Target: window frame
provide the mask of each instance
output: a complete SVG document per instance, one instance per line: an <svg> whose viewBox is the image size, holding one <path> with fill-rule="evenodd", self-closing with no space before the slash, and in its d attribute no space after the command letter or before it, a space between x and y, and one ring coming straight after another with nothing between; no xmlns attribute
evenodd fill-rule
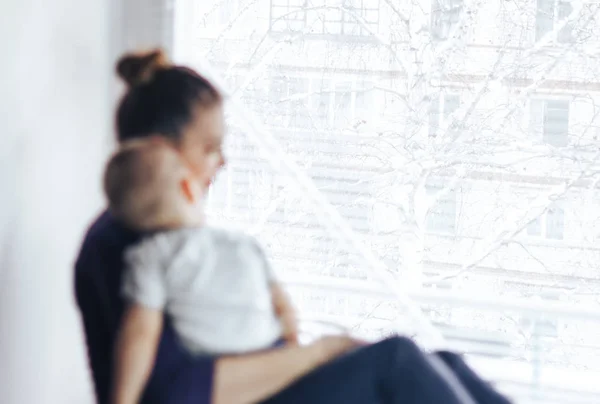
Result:
<svg viewBox="0 0 600 404"><path fill-rule="evenodd" d="M269 33L282 34L307 31L303 35L307 37L314 36L336 38L336 37L345 38L350 37L354 38L373 39L370 31L362 25L367 25L375 33L379 33L381 22L381 0L341 0L339 7L330 6L316 7L311 6L310 0L269 0ZM302 18L283 18L274 16L274 9L287 9L283 16L292 13L299 13ZM300 24L298 28L290 29L276 28L275 25L281 21L296 22ZM349 13L353 12L363 20L362 24ZM328 25L337 28L330 32L326 29ZM313 25L319 26L315 31L309 29ZM358 33L350 31L349 26L353 26L353 30L358 29ZM354 7L353 2L359 2L361 7ZM301 3L303 5L291 5L290 2ZM369 15L376 15L376 19L371 19ZM335 13L338 18L332 17Z"/></svg>
<svg viewBox="0 0 600 404"><path fill-rule="evenodd" d="M449 39L449 35L454 25L460 23L460 17L465 6L465 0L431 0L430 7L431 7L430 18L430 34L433 41L443 41ZM452 4L444 5L441 3L453 3L455 2L460 4Z"/></svg>
<svg viewBox="0 0 600 404"><path fill-rule="evenodd" d="M555 31L555 27L572 12L571 0L536 0L536 8L534 26L534 41L537 42L549 33ZM572 22L568 22L563 28L555 33L556 37L556 42L560 44L569 44L574 42L574 27ZM552 24L550 29L546 29L540 28L540 16L543 16L544 11L541 11L540 2L552 2L553 7L552 11L551 22ZM571 8L571 11L565 15L560 8L566 5Z"/></svg>
<svg viewBox="0 0 600 404"><path fill-rule="evenodd" d="M456 235L458 228L458 215L459 193L459 187L454 185L434 201L429 208L425 217L424 229L426 233L445 235ZM449 212L440 213L433 211L437 208L444 210L442 207L448 204L452 204L453 208L453 213L448 215L454 218L451 229L442 228L436 224L438 221L432 221L432 216L436 215L440 216ZM443 183L448 178L442 177L429 177L424 186L428 197L441 191L438 190L444 189L448 186Z"/></svg>
<svg viewBox="0 0 600 404"><path fill-rule="evenodd" d="M302 130L308 129L313 130L343 131L359 119L359 94L373 93L370 87L375 90L375 80L364 79L355 75L347 76L328 76L310 75L295 73L290 74L281 72L274 75L267 80L272 84L280 78L286 81L287 97L294 97L289 93L291 80L301 80L305 82L306 97L303 98L308 114L305 118L309 124L303 126L286 124L268 123L274 126ZM337 124L339 118L336 107L339 94L350 94L349 115L345 118L349 121L345 126ZM294 101L285 103L283 116L290 122L294 121ZM350 92L338 92L337 89L341 86L349 86ZM327 105L320 109L314 103L326 100ZM315 110L323 111L324 115L314 116L309 113ZM271 86L268 88L269 103L276 102L271 97ZM369 109L366 115L362 114L360 116L366 119L370 118ZM368 103L368 96L365 96L364 103Z"/></svg>
<svg viewBox="0 0 600 404"><path fill-rule="evenodd" d="M535 136L543 143L556 147L565 147L569 145L571 125L571 107L572 99L567 97L543 96L535 96L530 99L528 112L529 118L529 130L530 134ZM560 138L557 136L558 132L554 133L547 130L547 123L548 103L560 103L558 102L567 104L566 113L567 118L566 125L566 132Z"/></svg>
<svg viewBox="0 0 600 404"><path fill-rule="evenodd" d="M525 230L525 234L530 238L534 238L559 242L565 240L566 220L566 210L563 202L553 202L542 214L527 224ZM550 226L553 214L552 213L553 210L560 212L560 216L562 223L560 230L560 237L556 237L550 236L548 229L552 226ZM534 222L539 228L539 231L532 232Z"/></svg>
<svg viewBox="0 0 600 404"><path fill-rule="evenodd" d="M440 91L431 99L428 112L428 138L437 138L438 135L443 135L446 130L447 132L450 117L461 107L462 101L460 92L456 91L444 92ZM449 97L453 98L457 98L458 102L456 108L451 111L447 112L446 109L447 102Z"/></svg>

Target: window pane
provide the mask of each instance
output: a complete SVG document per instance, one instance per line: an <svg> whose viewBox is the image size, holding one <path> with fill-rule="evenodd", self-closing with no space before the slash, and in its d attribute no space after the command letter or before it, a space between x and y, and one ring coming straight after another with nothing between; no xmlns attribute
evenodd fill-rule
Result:
<svg viewBox="0 0 600 404"><path fill-rule="evenodd" d="M547 221L546 236L550 239L562 240L564 235L564 210L557 206L552 206L547 213Z"/></svg>
<svg viewBox="0 0 600 404"><path fill-rule="evenodd" d="M440 128L441 118L441 113L440 100L439 95L435 95L430 102L428 114L429 119L428 126L429 136L433 137L437 136Z"/></svg>
<svg viewBox="0 0 600 404"><path fill-rule="evenodd" d="M289 107L287 110L290 116L289 119L288 126L294 128L304 128L309 127L309 115L307 106L308 102L308 80L301 78L291 78L289 84Z"/></svg>
<svg viewBox="0 0 600 404"><path fill-rule="evenodd" d="M312 81L311 98L311 109L313 121L315 126L321 128L325 127L328 123L329 111L331 104L332 95L331 80L322 80L318 79Z"/></svg>
<svg viewBox="0 0 600 404"><path fill-rule="evenodd" d="M546 108L544 118L544 141L555 146L564 146L568 144L569 124L569 102L565 101L546 101Z"/></svg>
<svg viewBox="0 0 600 404"><path fill-rule="evenodd" d="M536 27L536 40L540 39L546 34L554 29L554 10L555 0L537 0Z"/></svg>
<svg viewBox="0 0 600 404"><path fill-rule="evenodd" d="M344 34L349 35L361 35L361 28L359 24L346 22L343 29L344 30Z"/></svg>
<svg viewBox="0 0 600 404"><path fill-rule="evenodd" d="M450 32L455 24L459 22L461 12L464 4L462 0L432 0L431 9L431 34L434 39L447 39Z"/></svg>
<svg viewBox="0 0 600 404"><path fill-rule="evenodd" d="M335 35L343 33L342 32L342 24L338 22L326 22L324 25L324 33L329 34Z"/></svg>
<svg viewBox="0 0 600 404"><path fill-rule="evenodd" d="M334 108L333 112L335 121L334 124L336 128L342 129L348 126L351 122L353 116L352 103L352 83L338 83L336 86L334 95Z"/></svg>
<svg viewBox="0 0 600 404"><path fill-rule="evenodd" d="M370 10L365 12L364 17L367 23L374 24L378 24L379 18L379 11L377 10Z"/></svg>
<svg viewBox="0 0 600 404"><path fill-rule="evenodd" d="M272 0L270 11L270 23L272 31L299 31L304 29L306 17L305 3L300 0L276 0Z"/></svg>
<svg viewBox="0 0 600 404"><path fill-rule="evenodd" d="M528 224L527 229L527 234L531 236L541 236L541 219L538 217Z"/></svg>
<svg viewBox="0 0 600 404"><path fill-rule="evenodd" d="M458 95L452 94L446 94L444 97L444 119L447 120L451 114L452 114L459 108L460 104L460 99Z"/></svg>
<svg viewBox="0 0 600 404"><path fill-rule="evenodd" d="M442 180L433 181L426 186L427 195L431 198L438 198L428 212L426 226L427 230L434 232L439 232L453 234L456 228L456 192L451 189L447 189Z"/></svg>
<svg viewBox="0 0 600 404"><path fill-rule="evenodd" d="M573 40L572 34L573 30L573 26L572 23L568 23L559 31L557 39L559 43L567 43ZM559 22L567 19L572 12L573 8L570 2L559 1L558 6L558 18Z"/></svg>

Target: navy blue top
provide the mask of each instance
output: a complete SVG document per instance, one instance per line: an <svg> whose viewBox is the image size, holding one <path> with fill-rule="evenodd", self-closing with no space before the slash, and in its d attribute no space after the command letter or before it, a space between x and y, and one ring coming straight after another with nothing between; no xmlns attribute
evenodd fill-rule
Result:
<svg viewBox="0 0 600 404"><path fill-rule="evenodd" d="M129 246L139 241L142 235L125 228L114 220L106 211L90 227L83 242L75 267L75 291L77 303L82 316L90 364L97 398L99 404L108 404L111 387L114 343L124 306L124 302L120 294L122 273L124 269L123 252ZM214 360L206 357L195 358L188 354L179 343L167 318L165 324L157 353L155 365L141 402L143 404L210 404L213 378Z"/></svg>

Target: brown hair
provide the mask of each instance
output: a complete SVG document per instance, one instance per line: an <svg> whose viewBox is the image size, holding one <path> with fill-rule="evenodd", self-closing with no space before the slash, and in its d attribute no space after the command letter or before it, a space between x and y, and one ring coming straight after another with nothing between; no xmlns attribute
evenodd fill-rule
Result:
<svg viewBox="0 0 600 404"><path fill-rule="evenodd" d="M150 133L166 137L175 142L179 141L184 129L194 119L198 105L209 108L221 104L223 100L221 93L205 78L190 68L172 65L162 50L158 49L148 52L126 54L118 61L116 69L119 76L129 88L118 106L116 123L119 142L135 138L147 137Z"/></svg>
<svg viewBox="0 0 600 404"><path fill-rule="evenodd" d="M154 51L143 53L134 53L123 56L118 62L116 69L119 76L130 88L141 84L150 81L158 69L168 69L170 64L165 54L160 50L152 50Z"/></svg>

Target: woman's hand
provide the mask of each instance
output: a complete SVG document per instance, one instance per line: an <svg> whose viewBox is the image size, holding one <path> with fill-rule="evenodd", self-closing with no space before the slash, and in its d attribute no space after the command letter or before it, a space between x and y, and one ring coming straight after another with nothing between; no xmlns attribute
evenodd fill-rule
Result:
<svg viewBox="0 0 600 404"><path fill-rule="evenodd" d="M317 350L318 360L318 364L323 364L353 349L366 345L366 342L344 335L338 335L334 336L325 336L314 342L312 346Z"/></svg>

